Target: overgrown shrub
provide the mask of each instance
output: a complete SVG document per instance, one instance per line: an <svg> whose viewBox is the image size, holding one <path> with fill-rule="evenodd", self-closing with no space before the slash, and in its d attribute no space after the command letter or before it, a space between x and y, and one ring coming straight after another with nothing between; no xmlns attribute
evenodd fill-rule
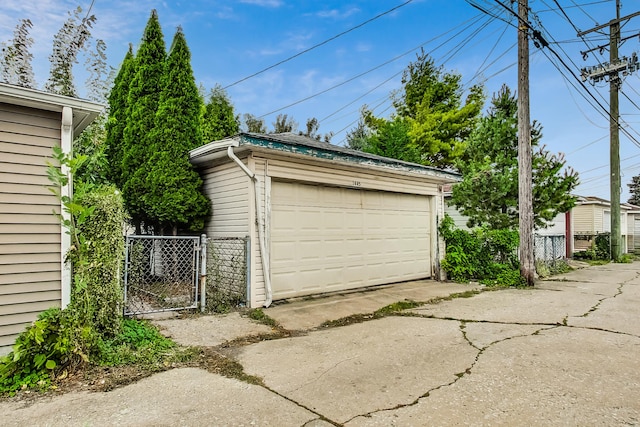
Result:
<svg viewBox="0 0 640 427"><path fill-rule="evenodd" d="M446 243L446 254L442 264L450 279L460 282L467 282L471 280L477 280L483 283L494 285L498 284L512 286L521 284L517 254L519 242L518 232L510 229L492 230L482 228L469 231L457 229L452 218L446 215L438 228Z"/></svg>
<svg viewBox="0 0 640 427"><path fill-rule="evenodd" d="M49 165L48 174L53 184L52 190L61 200L66 215L57 215L71 237L71 247L66 256L66 261L72 263L74 272L70 303L64 310L52 309L45 311L18 338L10 354L0 360L0 392L13 392L22 387L46 387L55 376L86 362L100 354L100 341L119 335L122 316L122 297L119 278L124 249L122 235L122 226L125 214L121 197L113 186L97 186L80 181L76 183L74 197L62 194L59 189L70 184L72 174L82 166L87 156L69 157L57 146L53 152L57 163L68 168L69 173L64 173L59 166Z"/></svg>

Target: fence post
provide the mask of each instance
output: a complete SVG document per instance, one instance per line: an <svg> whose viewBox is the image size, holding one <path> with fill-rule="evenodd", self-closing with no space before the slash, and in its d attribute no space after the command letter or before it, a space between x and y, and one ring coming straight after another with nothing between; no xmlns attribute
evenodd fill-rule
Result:
<svg viewBox="0 0 640 427"><path fill-rule="evenodd" d="M200 298L201 312L204 312L206 307L206 287L207 265L207 240L206 234L202 234L200 238L200 257L201 255L200 264Z"/></svg>

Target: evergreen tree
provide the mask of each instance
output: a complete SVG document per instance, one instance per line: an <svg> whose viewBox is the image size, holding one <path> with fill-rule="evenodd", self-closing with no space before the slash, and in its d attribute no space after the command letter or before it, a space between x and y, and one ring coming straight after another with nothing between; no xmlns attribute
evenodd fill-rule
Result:
<svg viewBox="0 0 640 427"><path fill-rule="evenodd" d="M13 38L9 44L3 43L0 54L0 80L7 83L29 88L36 88L36 84L32 67L32 60L33 56L30 51L34 41L29 35L29 32L32 27L32 22L28 19L22 19L16 27L14 31Z"/></svg>
<svg viewBox="0 0 640 427"><path fill-rule="evenodd" d="M107 171L107 178L119 188L122 189L124 183L122 169L125 143L124 142L124 131L127 124L128 104L128 96L131 82L135 73L135 59L131 43L129 49L124 58L118 73L114 79L114 83L108 98L109 108L109 116L106 125L106 135L105 148L106 162L108 166Z"/></svg>
<svg viewBox="0 0 640 427"><path fill-rule="evenodd" d="M73 67L77 60L79 53L85 49L87 43L91 37L91 29L96 20L95 15L82 17L82 8L78 7L73 14L69 13L69 17L55 36L53 42L53 51L50 57L51 66L49 79L45 85L45 90L49 92L73 97L77 97L77 91L75 87L73 75Z"/></svg>
<svg viewBox="0 0 640 427"><path fill-rule="evenodd" d="M347 147L356 150L363 151L367 151L366 147L367 147L369 139L372 135L371 131L365 124L364 120L360 119L354 129L347 131L346 138L347 143Z"/></svg>
<svg viewBox="0 0 640 427"><path fill-rule="evenodd" d="M517 228L518 220L517 101L515 96L506 85L494 96L488 115L480 120L479 125L470 137L464 160L459 160L457 165L464 179L453 187L452 201L461 213L470 218L470 226L485 225L495 229L508 228ZM543 228L558 214L569 210L575 205L575 198L570 194L578 184L578 175L571 169L564 168L566 163L562 155L552 155L544 147L539 145L542 136L540 124L534 122L531 127L531 139L534 150L532 159L534 220L537 228Z"/></svg>
<svg viewBox="0 0 640 427"><path fill-rule="evenodd" d="M202 181L189 161L189 150L202 145L202 133L200 120L201 100L190 63L190 53L182 29L178 28L171 46L162 81L162 90L153 133L152 152L146 170L146 191L143 196L145 204L149 209L146 213L151 217L152 222L160 225L161 230L169 227L175 236L180 228L188 227L193 230L202 230L210 209L210 203L202 191Z"/></svg>
<svg viewBox="0 0 640 427"><path fill-rule="evenodd" d="M124 130L124 149L122 163L122 189L126 208L132 219L138 234L142 232L141 226L144 221L145 226L153 226L146 214L151 209L144 204L146 191L146 177L148 173L149 159L152 153L150 148L154 146L152 132L155 126L155 116L158 109L159 99L162 88L162 82L166 57L166 48L156 9L153 10L145 28L143 38L135 59L135 71L130 86L127 101L126 126Z"/></svg>
<svg viewBox="0 0 640 427"><path fill-rule="evenodd" d="M237 134L239 130L239 118L234 115L234 108L222 86L216 85L211 91L208 101L204 108L202 126L203 139L205 143L225 138Z"/></svg>
<svg viewBox="0 0 640 427"><path fill-rule="evenodd" d="M409 136L411 125L408 120L396 116L390 120L376 118L369 115L366 119L367 127L374 130L364 146L364 151L373 154L397 159L409 162L417 163L421 163L421 157L418 151L411 143Z"/></svg>
<svg viewBox="0 0 640 427"><path fill-rule="evenodd" d="M630 200L629 198L628 203L638 206L640 206L640 175L633 177L631 183L627 184L629 188L631 195Z"/></svg>

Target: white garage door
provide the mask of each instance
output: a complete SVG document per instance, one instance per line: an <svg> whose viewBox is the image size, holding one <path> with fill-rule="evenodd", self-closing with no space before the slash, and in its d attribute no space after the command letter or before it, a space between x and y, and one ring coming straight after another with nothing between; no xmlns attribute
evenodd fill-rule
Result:
<svg viewBox="0 0 640 427"><path fill-rule="evenodd" d="M427 277L431 276L429 198L425 196L309 185L294 183L273 182L271 193L272 206L271 231L271 256L272 284L274 299L279 299L321 292L335 291Z"/></svg>

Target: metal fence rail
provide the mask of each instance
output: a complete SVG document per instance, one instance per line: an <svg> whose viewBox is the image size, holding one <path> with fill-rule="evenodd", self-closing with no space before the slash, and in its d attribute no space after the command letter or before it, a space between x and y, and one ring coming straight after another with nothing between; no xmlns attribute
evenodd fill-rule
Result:
<svg viewBox="0 0 640 427"><path fill-rule="evenodd" d="M242 238L209 238L207 242L207 277L205 311L219 311L233 307L246 305L248 300L250 243L248 237Z"/></svg>
<svg viewBox="0 0 640 427"><path fill-rule="evenodd" d="M534 235L534 245L535 259L547 263L552 263L558 260L564 260L566 257L566 239L564 235Z"/></svg>
<svg viewBox="0 0 640 427"><path fill-rule="evenodd" d="M137 236L131 235L126 237L125 271L124 280L124 315L133 315L163 311L189 309L198 307L198 293L200 253L200 238L188 236Z"/></svg>

